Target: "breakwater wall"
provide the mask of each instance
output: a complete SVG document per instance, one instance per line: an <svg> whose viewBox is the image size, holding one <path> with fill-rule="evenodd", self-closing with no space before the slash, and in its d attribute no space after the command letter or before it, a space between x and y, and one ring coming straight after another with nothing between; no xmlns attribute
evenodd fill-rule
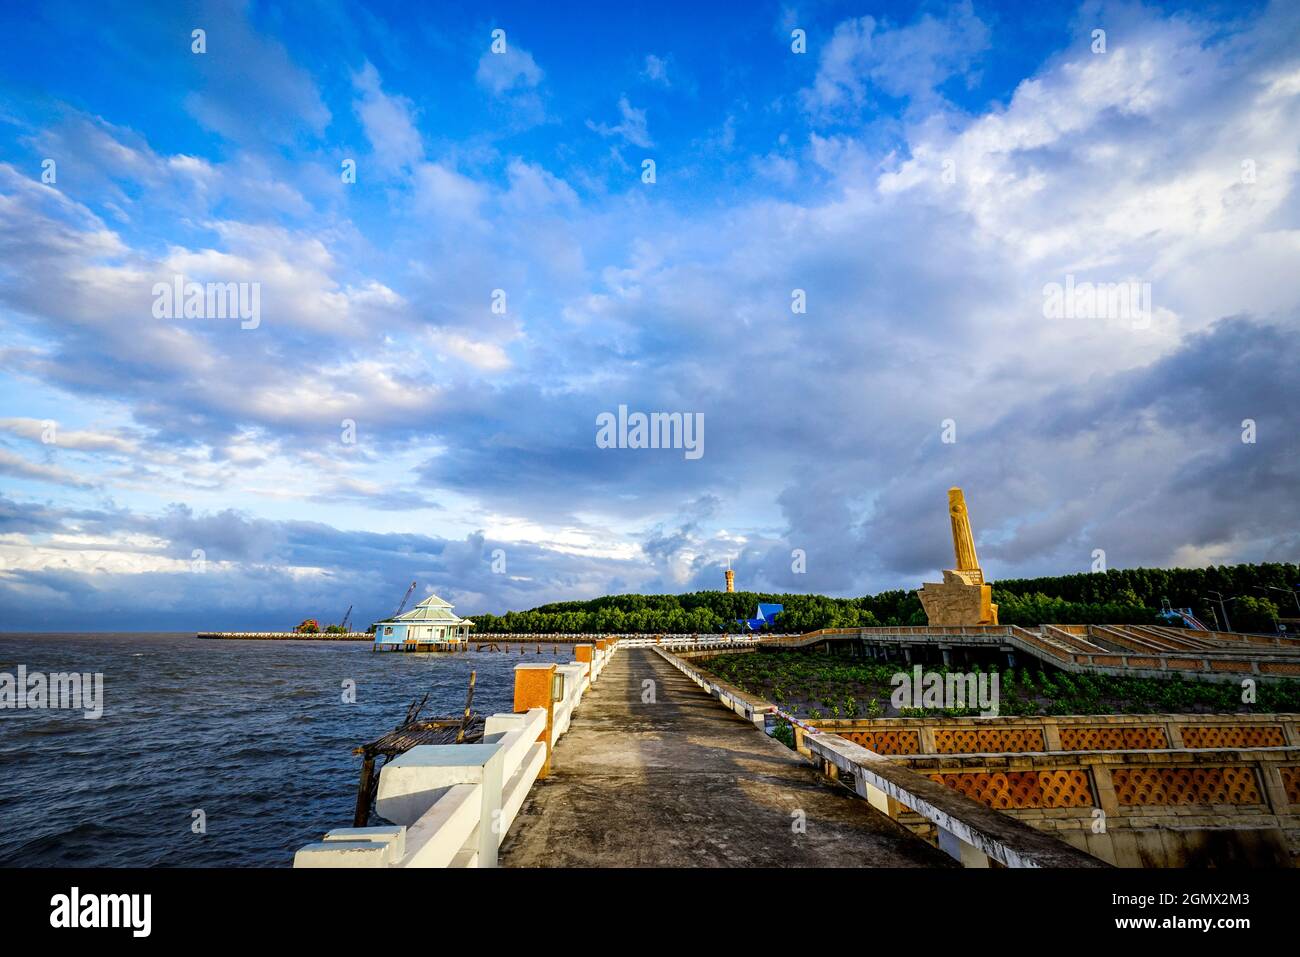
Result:
<svg viewBox="0 0 1300 957"><path fill-rule="evenodd" d="M352 632L346 633L308 633L286 632L197 632L196 637L200 639L253 640L354 641L373 641L373 634Z"/></svg>

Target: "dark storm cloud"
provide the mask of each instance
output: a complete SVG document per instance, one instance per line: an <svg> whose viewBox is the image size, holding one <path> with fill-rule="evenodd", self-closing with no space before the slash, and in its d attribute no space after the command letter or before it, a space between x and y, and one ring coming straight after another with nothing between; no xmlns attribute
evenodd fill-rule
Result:
<svg viewBox="0 0 1300 957"><path fill-rule="evenodd" d="M948 466L928 458L897 475L865 527L880 574L890 577L946 566L950 553L943 493L950 483L965 487L984 561L1006 575L1063 566L1087 569L1092 548L1104 548L1113 565L1170 564L1182 548L1224 546L1256 558L1277 557L1280 539L1294 544L1300 523L1300 497L1295 494L1300 443L1294 424L1300 401L1300 349L1287 326L1237 317L1224 319L1145 368L1094 378L1087 390L1062 390L1019 406L988 429L958 439ZM1256 420L1257 442L1243 443L1243 419Z"/></svg>

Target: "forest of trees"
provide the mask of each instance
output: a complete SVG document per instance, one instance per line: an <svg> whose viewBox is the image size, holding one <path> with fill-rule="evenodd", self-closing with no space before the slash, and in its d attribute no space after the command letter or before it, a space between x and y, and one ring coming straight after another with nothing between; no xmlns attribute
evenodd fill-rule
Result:
<svg viewBox="0 0 1300 957"><path fill-rule="evenodd" d="M1158 623L1163 599L1176 608L1188 608L1212 628L1219 614L1214 593L1222 593L1233 630L1273 633L1277 617L1300 617L1293 586L1300 582L1300 566L1289 563L1266 563L1187 569L1131 569L1030 579L1009 579L993 583L993 595L1003 624L1037 625L1043 623ZM914 591L895 590L858 598L832 598L820 595L709 591L672 595L614 595L591 600L551 603L527 611L474 615L475 633L712 633L741 630L735 620L752 616L759 602L780 603L786 607L778 622L780 632L802 633L824 627L925 624L926 618Z"/></svg>

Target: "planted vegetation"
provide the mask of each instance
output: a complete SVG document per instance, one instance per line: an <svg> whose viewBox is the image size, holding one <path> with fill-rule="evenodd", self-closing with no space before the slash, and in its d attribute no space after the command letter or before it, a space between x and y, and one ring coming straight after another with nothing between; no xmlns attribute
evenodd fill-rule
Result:
<svg viewBox="0 0 1300 957"><path fill-rule="evenodd" d="M1237 683L1213 683L1182 680L1070 674L1054 669L985 667L999 676L999 714L1007 716L1144 713L1300 712L1300 680L1258 684L1256 704L1242 705L1242 689ZM884 717L965 716L979 714L978 709L894 709L890 702L894 675L911 669L900 664L854 661L829 655L800 652L759 652L721 655L694 661L728 683L772 702L794 715L811 720ZM945 675L952 669L927 665L925 671ZM961 671L979 673L976 666Z"/></svg>

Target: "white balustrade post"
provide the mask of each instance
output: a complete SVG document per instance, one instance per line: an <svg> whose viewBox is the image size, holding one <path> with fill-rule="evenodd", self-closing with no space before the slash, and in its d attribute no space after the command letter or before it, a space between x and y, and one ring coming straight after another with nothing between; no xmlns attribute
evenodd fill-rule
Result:
<svg viewBox="0 0 1300 957"><path fill-rule="evenodd" d="M478 867L483 868L495 868L498 863L499 829L502 825L500 821L504 783L503 776L503 749L497 748L484 764L482 772L481 810L477 834L478 844Z"/></svg>

